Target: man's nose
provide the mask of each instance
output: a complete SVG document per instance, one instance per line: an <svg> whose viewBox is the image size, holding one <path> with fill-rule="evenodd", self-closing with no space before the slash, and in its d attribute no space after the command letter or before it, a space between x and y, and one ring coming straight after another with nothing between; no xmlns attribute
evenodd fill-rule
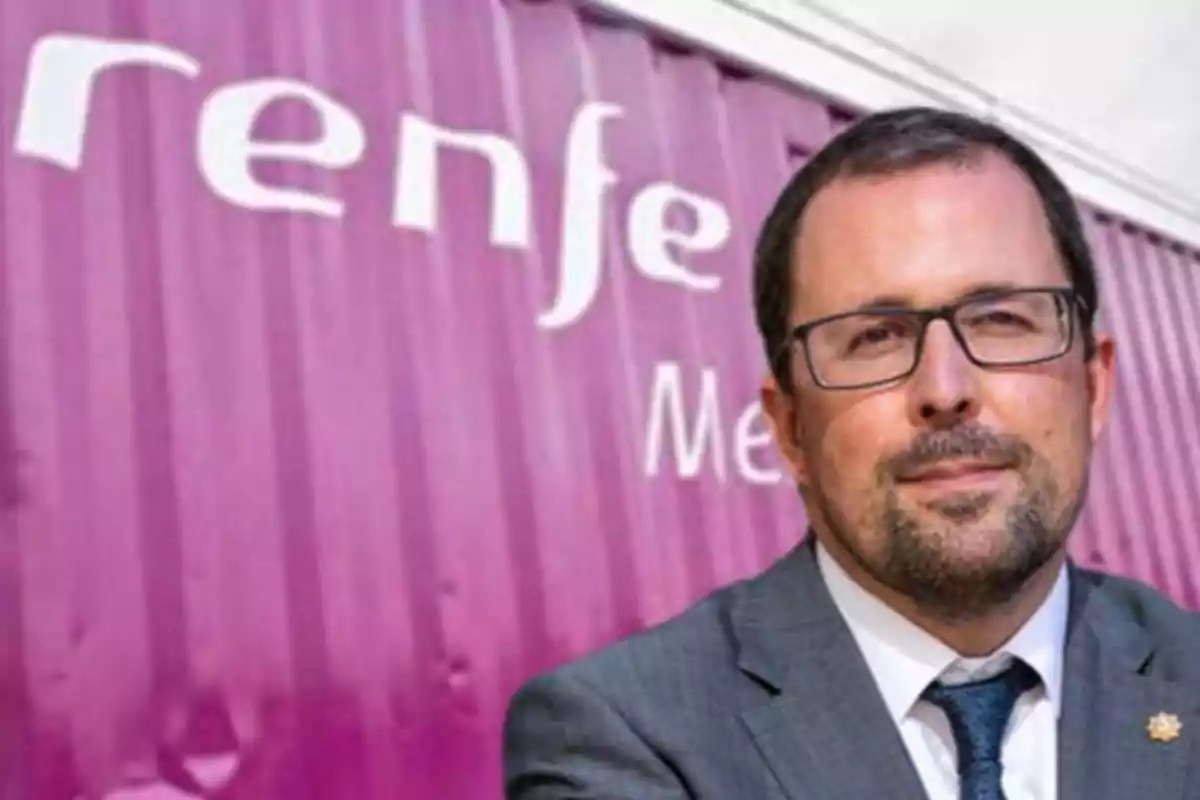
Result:
<svg viewBox="0 0 1200 800"><path fill-rule="evenodd" d="M977 416L979 411L977 379L978 367L972 362L945 320L935 320L930 325L926 333L921 359L910 382L911 413L915 424L925 427L943 428L950 427Z"/></svg>

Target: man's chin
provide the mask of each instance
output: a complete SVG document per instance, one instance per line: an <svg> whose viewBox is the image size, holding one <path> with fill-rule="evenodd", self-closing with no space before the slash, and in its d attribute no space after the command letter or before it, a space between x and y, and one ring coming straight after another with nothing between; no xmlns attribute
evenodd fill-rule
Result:
<svg viewBox="0 0 1200 800"><path fill-rule="evenodd" d="M940 560L958 564L966 571L986 570L988 566L1003 562L1017 544L1002 509L986 508L980 513L971 500L965 499L961 502L930 508L923 508L911 516L917 523L926 548Z"/></svg>
<svg viewBox="0 0 1200 800"><path fill-rule="evenodd" d="M1006 527L1006 507L993 495L970 493L939 496L935 499L906 499L895 507L898 518L906 521L905 527L914 528L923 539L933 544L952 542L965 534L992 529L998 531Z"/></svg>

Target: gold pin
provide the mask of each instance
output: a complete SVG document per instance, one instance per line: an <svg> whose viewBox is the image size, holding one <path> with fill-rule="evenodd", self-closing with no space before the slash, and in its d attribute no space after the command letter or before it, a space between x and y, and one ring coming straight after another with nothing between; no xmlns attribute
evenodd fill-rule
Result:
<svg viewBox="0 0 1200 800"><path fill-rule="evenodd" d="M1177 715L1165 712L1160 712L1149 718L1147 726L1148 735L1153 741L1164 742L1169 742L1178 738L1182 727L1182 723Z"/></svg>

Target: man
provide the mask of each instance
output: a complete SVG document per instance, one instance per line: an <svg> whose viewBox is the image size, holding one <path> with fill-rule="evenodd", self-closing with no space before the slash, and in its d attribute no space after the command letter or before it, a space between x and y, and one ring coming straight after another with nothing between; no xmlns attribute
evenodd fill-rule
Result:
<svg viewBox="0 0 1200 800"><path fill-rule="evenodd" d="M1147 587L1070 565L1064 549L1085 497L1090 458L1107 416L1115 370L1114 342L1094 329L1097 281L1073 202L1056 176L1027 148L987 122L919 107L874 115L839 135L791 180L764 225L755 256L756 313L772 372L761 393L778 445L797 485L812 529L806 540L762 575L724 589L662 626L528 683L513 699L506 730L506 790L510 800L718 798L867 798L1150 799L1200 797L1200 622Z"/></svg>

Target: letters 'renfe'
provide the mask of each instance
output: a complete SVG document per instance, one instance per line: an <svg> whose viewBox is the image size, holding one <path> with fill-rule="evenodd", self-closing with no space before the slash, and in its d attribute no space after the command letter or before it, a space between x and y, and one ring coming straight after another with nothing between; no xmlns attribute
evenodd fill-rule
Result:
<svg viewBox="0 0 1200 800"><path fill-rule="evenodd" d="M347 170L359 164L366 150L368 133L358 114L328 93L298 80L271 78L236 82L218 87L200 105L194 149L197 167L210 190L224 201L247 210L287 212L337 219L347 213L344 200L311 189L271 185L254 176L253 161L282 161L330 171ZM41 38L31 52L15 139L16 154L77 171L84 165L89 116L102 74L122 69L157 69L194 81L203 71L200 62L181 50L152 42L121 41L55 33ZM530 248L533 224L530 171L525 155L513 140L492 132L447 129L414 113L399 114L392 217L394 226L436 234L439 223L439 159L447 150L485 159L490 168L489 241L498 248ZM620 179L604 162L604 127L624 115L619 105L589 101L575 110L563 150L563 202L557 292L552 304L538 315L537 326L549 331L578 323L592 305L600 286L605 240L604 196ZM665 181L648 184L636 192L625 214L627 261L644 278L700 293L718 290L721 277L694 271L673 254L715 252L728 242L732 228L729 213L721 203ZM320 122L319 136L307 141L272 141L253 138L254 123L268 106L283 100L304 102ZM681 207L694 222L689 231L669 226L667 212Z"/></svg>

